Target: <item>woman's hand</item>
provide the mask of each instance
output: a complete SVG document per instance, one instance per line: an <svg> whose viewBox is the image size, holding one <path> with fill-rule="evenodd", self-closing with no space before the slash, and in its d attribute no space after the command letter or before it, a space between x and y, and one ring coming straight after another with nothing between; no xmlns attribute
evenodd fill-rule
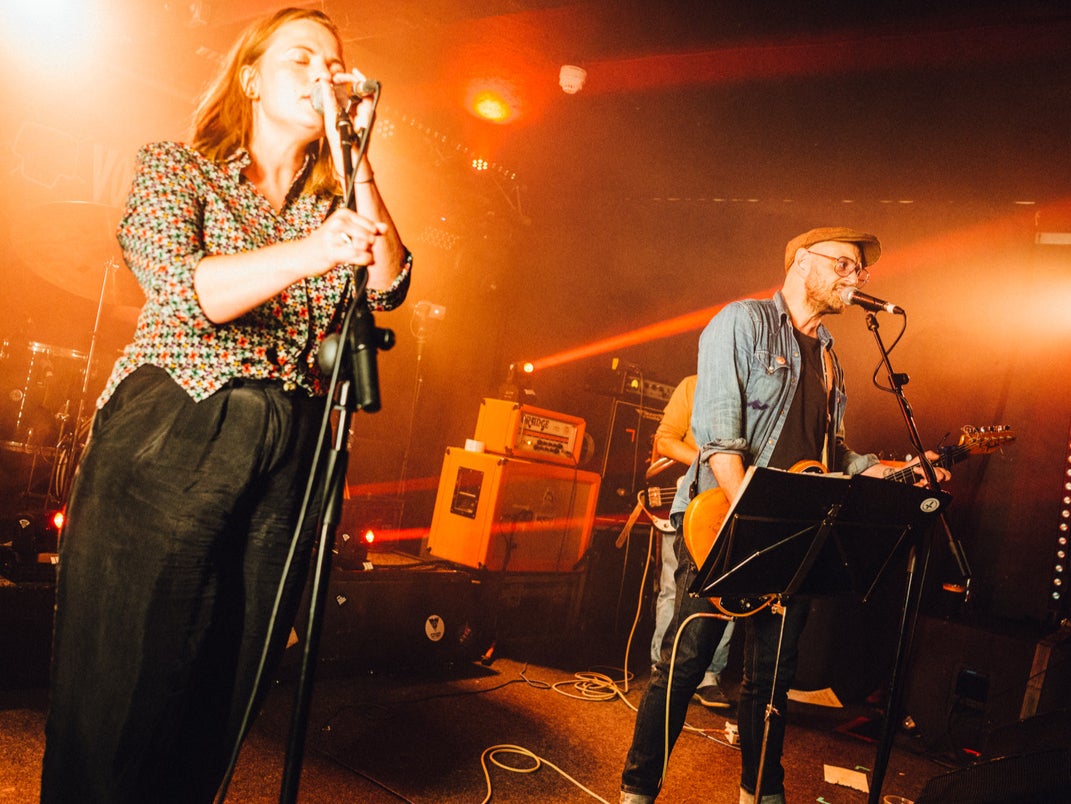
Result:
<svg viewBox="0 0 1071 804"><path fill-rule="evenodd" d="M344 164L341 137L338 127L339 116L348 113L339 106L338 97L335 92L336 86L360 84L362 79L352 74L340 72L327 77L319 79L322 88L321 95L323 99L325 131L335 168L341 184L345 187L346 177L342 175ZM369 130L373 108L373 100L369 97L363 97L349 109L349 118L354 132ZM367 148L365 155L357 171L356 181L360 182L369 180L373 174L367 159ZM355 141L351 147L351 160L357 156L359 142Z"/></svg>
<svg viewBox="0 0 1071 804"><path fill-rule="evenodd" d="M387 232L387 224L370 220L347 208L340 208L331 214L320 227L308 236L306 244L318 250L312 263L323 268L315 273L323 273L340 264L350 264L368 266L374 262L373 248L377 238Z"/></svg>

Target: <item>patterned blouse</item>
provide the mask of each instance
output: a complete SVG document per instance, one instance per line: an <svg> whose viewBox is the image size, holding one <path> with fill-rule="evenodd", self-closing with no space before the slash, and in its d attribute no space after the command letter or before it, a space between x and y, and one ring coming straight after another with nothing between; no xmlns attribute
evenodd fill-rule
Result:
<svg viewBox="0 0 1071 804"><path fill-rule="evenodd" d="M132 187L117 234L125 260L147 295L132 343L124 349L97 404L102 407L121 381L139 367L148 363L162 368L197 401L202 401L234 378L281 380L286 390L302 389L311 395L325 394L327 381L316 364L317 346L341 319L342 297L352 278L352 269L342 265L320 276L308 277L231 322L216 325L204 315L194 289L194 271L202 257L242 252L307 236L338 207L338 197L299 193L309 163L296 178L283 209L278 214L241 172L251 161L243 149L222 163L212 161L186 146L172 141L146 145L139 153ZM408 251L400 274L387 290L367 289L368 302L372 310L391 310L405 300L412 258Z"/></svg>

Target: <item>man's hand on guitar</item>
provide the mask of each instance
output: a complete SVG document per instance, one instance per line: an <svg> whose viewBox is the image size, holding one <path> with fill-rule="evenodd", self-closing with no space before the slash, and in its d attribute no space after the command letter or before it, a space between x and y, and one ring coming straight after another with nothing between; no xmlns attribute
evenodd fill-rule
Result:
<svg viewBox="0 0 1071 804"><path fill-rule="evenodd" d="M921 486L926 485L927 480L924 472L917 458L910 461L882 461L864 471L865 475L882 478L893 478L893 476L902 475L905 469L911 469L916 477L914 485ZM927 450L926 455L933 466L937 483L943 483L951 478L951 473L939 464L941 457L938 453L932 450Z"/></svg>

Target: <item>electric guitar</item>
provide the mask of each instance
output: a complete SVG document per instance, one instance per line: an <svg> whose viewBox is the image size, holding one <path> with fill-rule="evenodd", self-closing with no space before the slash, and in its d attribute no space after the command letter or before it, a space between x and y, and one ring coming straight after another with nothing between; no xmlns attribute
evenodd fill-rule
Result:
<svg viewBox="0 0 1071 804"><path fill-rule="evenodd" d="M689 503L683 518L683 536L685 544L696 566L701 567L715 544L732 504L718 486L699 493ZM946 469L973 453L987 453L1000 448L1005 444L1015 440L1015 435L1009 426L978 428L964 425L958 444L935 449L939 456L933 463ZM914 465L904 465L899 468L893 469L883 477L896 482L914 484L918 478ZM827 473L826 467L819 461L800 461L788 471L810 473ZM743 612L723 612L742 616ZM754 603L749 603L745 608L754 609ZM716 606L720 606L718 600L713 599Z"/></svg>
<svg viewBox="0 0 1071 804"><path fill-rule="evenodd" d="M687 473L689 467L670 457L660 457L652 462L645 473L645 479L649 481L657 477L665 485L647 486L637 494L639 503L655 528L665 534L674 534L675 530L670 523L669 518L671 506L678 487Z"/></svg>

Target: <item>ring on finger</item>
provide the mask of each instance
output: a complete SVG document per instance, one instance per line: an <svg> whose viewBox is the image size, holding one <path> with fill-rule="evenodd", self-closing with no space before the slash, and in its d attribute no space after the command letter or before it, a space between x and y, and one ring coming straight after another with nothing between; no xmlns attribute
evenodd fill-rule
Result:
<svg viewBox="0 0 1071 804"><path fill-rule="evenodd" d="M349 246L353 246L353 241L349 234L345 232L341 232L339 236L341 240L345 245Z"/></svg>

